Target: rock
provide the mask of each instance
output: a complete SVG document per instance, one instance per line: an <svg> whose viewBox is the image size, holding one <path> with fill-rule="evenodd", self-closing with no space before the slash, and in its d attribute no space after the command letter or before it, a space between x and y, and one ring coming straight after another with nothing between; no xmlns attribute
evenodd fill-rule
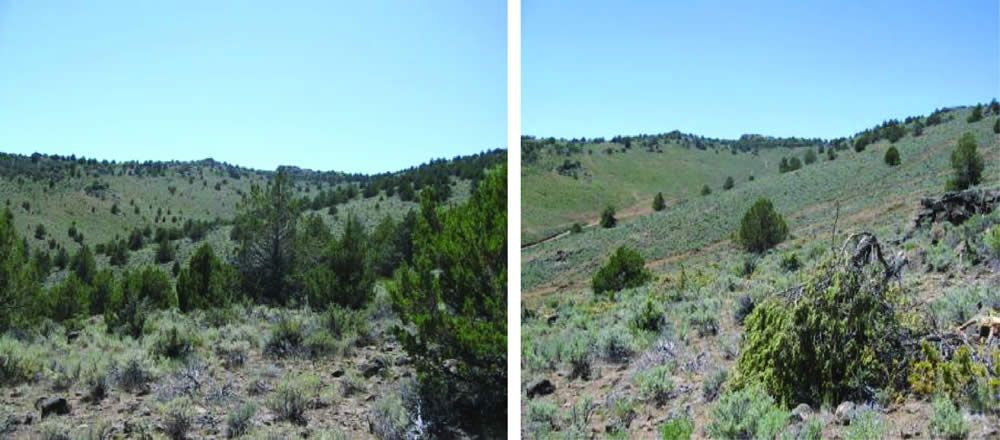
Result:
<svg viewBox="0 0 1000 440"><path fill-rule="evenodd" d="M907 439L919 437L922 433L920 429L914 425L912 425L906 428L905 428L900 431L900 438Z"/></svg>
<svg viewBox="0 0 1000 440"><path fill-rule="evenodd" d="M846 401L837 406L835 411L835 415L837 422L843 425L848 425L855 414L856 410L856 405L852 402Z"/></svg>
<svg viewBox="0 0 1000 440"><path fill-rule="evenodd" d="M452 374L457 374L458 372L458 361L454 359L447 359L449 360L445 360L443 366Z"/></svg>
<svg viewBox="0 0 1000 440"><path fill-rule="evenodd" d="M548 379L539 379L528 384L527 389L527 397L531 399L537 396L542 396L550 394L554 392L556 388Z"/></svg>
<svg viewBox="0 0 1000 440"><path fill-rule="evenodd" d="M809 418L812 413L812 411L809 405L804 403L795 407L792 411L790 415L793 422L802 422Z"/></svg>
<svg viewBox="0 0 1000 440"><path fill-rule="evenodd" d="M547 324L551 326L552 325L559 319L559 315L557 314L552 314L546 318Z"/></svg>
<svg viewBox="0 0 1000 440"><path fill-rule="evenodd" d="M332 377L337 378L339 378L345 375L345 371L342 369L337 369L331 373Z"/></svg>
<svg viewBox="0 0 1000 440"><path fill-rule="evenodd" d="M44 397L37 400L35 406L41 413L41 418L43 419L50 415L66 415L70 413L70 407L68 401L64 398L44 398Z"/></svg>
<svg viewBox="0 0 1000 440"><path fill-rule="evenodd" d="M67 334L67 341L71 343L80 337L80 332L78 331L72 331Z"/></svg>
<svg viewBox="0 0 1000 440"><path fill-rule="evenodd" d="M362 374L365 378L369 378L381 372L386 366L384 361L379 358L375 358L366 363L367 364L362 365L361 370Z"/></svg>

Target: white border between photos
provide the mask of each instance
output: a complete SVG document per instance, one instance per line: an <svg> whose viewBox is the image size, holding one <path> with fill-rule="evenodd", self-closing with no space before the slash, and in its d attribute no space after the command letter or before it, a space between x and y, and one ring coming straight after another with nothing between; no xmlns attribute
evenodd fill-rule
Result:
<svg viewBox="0 0 1000 440"><path fill-rule="evenodd" d="M520 306L521 297L520 250L521 208L520 204L521 184L520 180L521 124L521 0L507 0L507 115L508 203L508 240L507 355L508 374L507 395L507 408L508 438L513 439L520 438L521 417L520 408L521 371L520 367L521 349Z"/></svg>

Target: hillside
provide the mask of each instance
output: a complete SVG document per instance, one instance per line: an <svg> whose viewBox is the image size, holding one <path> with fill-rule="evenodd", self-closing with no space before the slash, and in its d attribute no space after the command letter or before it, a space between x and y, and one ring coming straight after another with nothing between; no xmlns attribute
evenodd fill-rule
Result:
<svg viewBox="0 0 1000 440"><path fill-rule="evenodd" d="M582 234L572 234L525 249L522 253L522 288L527 292L561 279L592 272L599 257L624 244L642 248L648 259L657 260L728 240L742 214L758 197L768 196L788 219L793 233L805 235L831 226L836 212L834 206L839 203L841 221L869 225L906 225L919 198L940 193L949 170L949 157L959 136L968 131L973 133L988 164L1000 160L1000 153L992 127L995 120L992 116L970 125L965 120L971 109L965 108L946 113L948 122L924 128L922 136L907 135L894 144L902 156L901 166L886 167L882 159L891 142L880 140L859 153L850 148L835 149L837 158L831 161L823 153L815 163L787 173L779 173L778 163L782 157L804 157L807 148L782 148L763 150L758 154L674 147L659 153L636 149L616 154L577 154L565 159L552 151L537 165L523 167L522 194L524 209L521 244L567 230L573 219L582 219L587 226ZM557 163L563 160L580 160L589 177L579 179L550 171L544 163ZM605 230L595 227L598 215L609 203L621 213L619 227ZM650 202L658 191L667 199L667 210L653 214ZM986 186L1000 184L1000 173L988 170L983 179ZM730 190L721 189L726 177L733 177L736 185ZM567 253L562 261L554 262L552 255L559 249ZM707 184L714 192L702 197L697 190Z"/></svg>
<svg viewBox="0 0 1000 440"><path fill-rule="evenodd" d="M468 156L435 160L397 172L366 175L283 167L273 171L253 170L215 161L120 163L64 156L0 154L0 196L7 208L0 225L0 438L401 438L405 435L501 436L505 428L491 416L505 409L506 358L502 349L506 342L506 237L506 151L494 150ZM433 352L423 341L442 341L440 333L472 338L479 342L444 362L436 344ZM453 293L431 312L421 308L433 288ZM417 328L414 322L431 316L449 323L433 329ZM486 303L471 317L454 302ZM458 389L442 393L441 384ZM443 367L462 369L458 376Z"/></svg>
<svg viewBox="0 0 1000 440"><path fill-rule="evenodd" d="M939 199L952 172L951 156L964 133L971 133L986 166L978 188L1000 192L1000 136L993 131L999 115L990 112L978 122L966 122L973 110L965 106L889 123L845 138L740 149L739 141L705 140L700 148L688 141L647 148L616 143L526 138L534 153L522 170L522 409L524 437L705 438L797 438L934 438L942 420L967 428L968 438L993 438L1000 429L996 392L986 389L996 368L986 366L1000 351L969 336L976 371L986 371L985 376L963 376L962 387L949 395L958 407L940 403L940 368L953 368L962 342L954 342L956 327L983 309L1000 306L1000 209L951 224L940 219L916 229L914 219L923 210L922 199ZM760 253L747 252L736 240L744 214L760 198L768 198L787 224L788 236L774 248ZM871 357L885 349L899 369L858 390L847 385L819 399L817 390L839 381L856 384L837 359L866 346ZM870 257L851 257L859 233L873 233L886 260L903 267L898 283ZM872 340L863 326L883 319L901 322L895 335L882 326ZM617 225L608 229L596 224L601 211L609 204L617 208ZM883 296L873 304L858 306L860 292L871 288ZM819 349L840 331L846 325L848 344ZM779 161L796 157L804 163L798 170L779 170ZM888 166L884 157L891 146L899 150L900 165ZM635 283L596 292L599 277L602 285L635 278ZM656 192L663 192L667 208L655 213L651 204ZM830 363L783 364L812 354ZM800 341L786 334L813 328L825 325ZM876 309L880 311L856 324L841 321ZM766 392L746 385L761 376ZM803 160L810 149L818 155L814 163ZM732 189L721 188L727 177L734 177ZM838 277L867 280L855 286ZM575 221L585 225L577 231L567 231ZM922 355L919 343L934 341ZM711 194L701 195L702 185L709 185ZM926 360L939 351L944 360ZM892 342L907 348L884 348Z"/></svg>

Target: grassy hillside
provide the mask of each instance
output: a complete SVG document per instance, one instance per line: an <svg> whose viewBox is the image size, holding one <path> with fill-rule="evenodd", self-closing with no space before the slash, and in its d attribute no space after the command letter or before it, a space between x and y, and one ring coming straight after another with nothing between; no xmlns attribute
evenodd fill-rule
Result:
<svg viewBox="0 0 1000 440"><path fill-rule="evenodd" d="M986 166L980 188L1000 189L1000 136L992 131L999 117L994 113L969 124L970 107L941 112L942 123L925 127L919 137L912 130L922 118L906 121L906 135L892 143L883 138L859 152L841 147L833 161L821 153L817 162L783 174L776 167L782 157L803 157L809 147L775 148L732 154L725 142L710 143L704 151L681 144L664 148L662 153L639 147L606 155L607 144L583 144L580 153L567 150L580 142L557 141L535 151L533 162L523 168L522 208L527 216L522 234L522 435L526 438L586 438L594 433L616 438L992 438L1000 427L1000 402L991 384L1000 347L977 340L972 329L966 342L948 342L947 337L977 312L977 303L1000 309L1000 209L955 225L942 221L918 230L912 225L924 197L941 197L951 173L950 157L963 133L972 133ZM872 357L882 342L906 344L888 357L896 372L861 389L824 399L808 397L830 382L853 384L857 377L840 366L824 369L860 346ZM790 236L775 248L759 254L747 252L733 239L744 213L760 197L768 198L786 221ZM850 235L864 231L875 233L888 260L906 256L900 279L885 281L881 268L852 269L840 248ZM640 286L600 293L593 291L592 277L609 264L621 245L641 255L632 274L644 268L650 276ZM959 379L964 384L949 391L940 381L944 370L964 362L955 347L964 344L971 350L974 373ZM618 205L619 225L606 229L592 223L607 202ZM829 281L843 273L862 274L862 289ZM558 173L565 160L580 161L579 178ZM652 212L649 201L660 190L668 201L665 211ZM900 150L901 164L891 168L883 159L891 145ZM812 353L826 363L786 364L787 359ZM809 379L786 387L787 382L824 370L833 379ZM534 243L566 229L574 220L587 223L579 233L568 232ZM883 319L897 323L870 333L861 327ZM848 342L831 349L823 345L840 332ZM869 305L859 305L867 288L878 292ZM780 339L813 328L819 329L801 339ZM719 188L730 173L736 182L730 191ZM853 138L818 142L851 146ZM872 313L862 323L848 323L860 313ZM704 183L713 189L707 196L697 194ZM770 389L761 391L756 373ZM604 280L624 276L621 270ZM919 342L932 342L922 352Z"/></svg>
<svg viewBox="0 0 1000 440"><path fill-rule="evenodd" d="M582 152L563 156L548 148L537 160L522 165L522 244L533 242L566 230L574 223L595 224L599 213L606 205L611 205L627 216L650 212L652 200L657 192L663 192L669 205L678 204L687 199L696 198L703 185L708 184L713 190L720 191L726 177L733 177L736 182L743 183L752 175L756 178L778 173L777 165L783 155L788 155L788 151L766 150L757 155L741 152L734 156L728 149L712 148L701 150L676 143L663 144L658 151L652 152L638 148L622 149L619 144L583 144ZM560 174L559 169L566 161L579 162L579 167ZM613 148L614 153L608 154L608 148Z"/></svg>
<svg viewBox="0 0 1000 440"><path fill-rule="evenodd" d="M639 200L630 210L648 214L623 219L617 228L607 229L591 226L582 233L569 235L525 249L522 255L522 287L527 292L557 280L577 277L591 273L602 257L618 246L626 244L643 249L648 259L656 260L728 240L746 209L759 197L768 197L786 217L793 232L804 236L832 228L836 207L839 202L842 224L893 225L903 226L910 221L912 212L921 197L942 192L950 170L950 156L959 137L966 132L973 132L987 163L1000 162L1000 149L992 129L996 115L971 124L965 122L970 109L958 109L948 114L951 120L925 129L919 138L909 134L894 144L900 151L902 162L898 167L887 167L882 158L891 144L883 139L858 153L851 149L837 150L837 159L830 161L823 154L816 163L788 173L778 173L777 162L782 157L804 154L800 149L783 149L754 155L704 152L681 149L674 154L693 159L687 161L663 162L660 168L647 166L665 154L636 151L619 155L592 157L593 162L604 160L615 164L594 169L618 170L601 175L601 188L617 200ZM595 218L607 201L591 204L569 202L592 190L588 183L563 176L554 177L549 173L533 167L522 185L524 213L536 212L535 218L571 217L569 204L580 206L575 215ZM551 178L545 187L560 187L567 195L559 198L563 203L532 204L551 190L529 187L528 182L537 182ZM721 190L721 183L729 173L738 176L742 167L755 170L755 181L735 177L736 187L727 191ZM664 211L651 214L649 206L656 191L662 191L668 200L676 200ZM992 167L985 172L984 185L1000 184L1000 173ZM712 159L714 173L707 164L690 171L684 169L692 163L703 163L692 158ZM693 189L717 181L708 197L697 195ZM567 254L559 261L553 261L553 255L559 249ZM684 182L690 175L701 175L703 180ZM558 231L565 226L551 225L549 232ZM762 168L764 160L771 164L771 171ZM630 212L629 207L618 207L619 212ZM524 234L521 239L534 238L538 235Z"/></svg>

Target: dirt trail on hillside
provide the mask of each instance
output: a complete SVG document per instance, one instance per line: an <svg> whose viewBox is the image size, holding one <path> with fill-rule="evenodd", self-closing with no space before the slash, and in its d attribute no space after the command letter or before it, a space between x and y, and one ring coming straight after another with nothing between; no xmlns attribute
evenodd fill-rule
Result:
<svg viewBox="0 0 1000 440"><path fill-rule="evenodd" d="M647 200L643 200L616 213L616 218L619 222L625 220L653 213L651 205L652 199ZM556 234L526 243L521 244L521 250L527 250L542 244L562 238L571 234L568 230ZM594 216L586 216L583 222L583 227L595 227L599 225L600 215ZM673 205L674 200L668 200L668 208Z"/></svg>

